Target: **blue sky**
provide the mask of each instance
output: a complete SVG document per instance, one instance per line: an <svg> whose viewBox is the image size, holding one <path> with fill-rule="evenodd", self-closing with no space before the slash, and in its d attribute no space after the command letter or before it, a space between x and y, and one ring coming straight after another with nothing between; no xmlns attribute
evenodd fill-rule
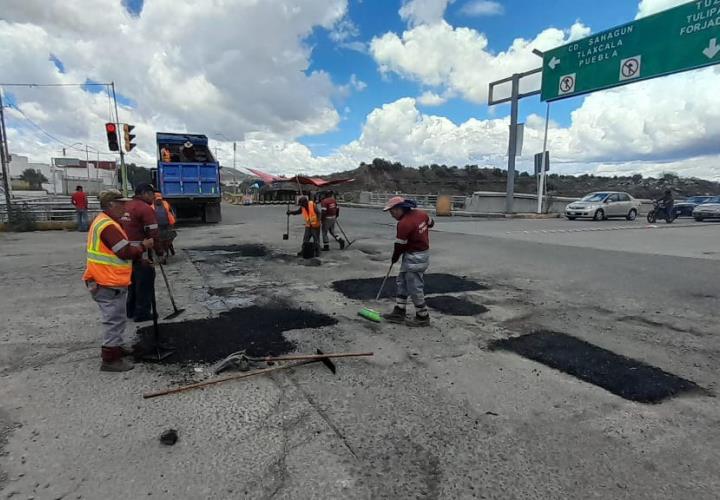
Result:
<svg viewBox="0 0 720 500"><path fill-rule="evenodd" d="M328 30L316 29L307 42L313 49L310 70L323 70L329 73L336 84L345 84L353 73L368 86L363 92L354 92L348 97L337 101L339 112L347 106L350 110L347 114L341 112L343 119L336 130L319 136L306 137L299 139L317 155L325 155L358 137L365 119L373 109L403 97L419 96L425 88L419 83L404 79L395 74L381 75L377 64L369 54L341 47L331 39ZM578 20L597 31L628 22L637 14L637 2L625 0L586 1L566 0L554 0L550 2L540 2L536 0L505 0L501 2L504 8L503 15L472 17L462 13L463 6L470 0L458 0L448 6L444 19L454 27L468 27L485 34L489 42L489 50L495 53L506 50L516 38L532 39L548 27L566 29ZM352 40L368 43L374 38L389 32L400 34L408 28L398 12L402 4L401 0L350 0L349 17L357 27L359 35ZM461 98L453 98L443 105L430 107L418 106L425 113L444 116L458 124L472 118L481 119L504 116L509 113L509 106L499 106L492 113L487 106L469 102ZM570 124L570 113L583 102L581 97L554 103L552 110L552 119L565 127ZM544 116L545 106L536 96L522 101L520 112L522 121L531 113Z"/></svg>

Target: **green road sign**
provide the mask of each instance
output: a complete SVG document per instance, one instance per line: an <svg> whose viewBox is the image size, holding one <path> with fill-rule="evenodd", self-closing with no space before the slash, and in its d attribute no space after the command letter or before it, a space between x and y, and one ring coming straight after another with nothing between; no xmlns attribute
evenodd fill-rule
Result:
<svg viewBox="0 0 720 500"><path fill-rule="evenodd" d="M542 101L552 101L666 75L720 63L720 0L696 0L642 19L611 29L545 52L543 62Z"/></svg>

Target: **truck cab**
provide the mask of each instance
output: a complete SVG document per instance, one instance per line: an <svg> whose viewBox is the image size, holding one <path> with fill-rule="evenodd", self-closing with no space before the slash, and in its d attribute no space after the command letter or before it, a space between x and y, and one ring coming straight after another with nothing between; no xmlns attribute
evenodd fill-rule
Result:
<svg viewBox="0 0 720 500"><path fill-rule="evenodd" d="M200 217L204 222L211 223L219 222L221 218L220 201L221 203L220 166L209 149L207 136L198 134L166 133L156 133L158 159L156 175L156 183L163 196L170 202L179 217L184 218Z"/></svg>

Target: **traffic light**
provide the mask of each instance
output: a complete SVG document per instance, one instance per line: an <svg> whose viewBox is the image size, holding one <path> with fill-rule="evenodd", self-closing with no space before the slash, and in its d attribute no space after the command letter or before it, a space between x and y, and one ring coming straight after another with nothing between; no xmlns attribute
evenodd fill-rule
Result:
<svg viewBox="0 0 720 500"><path fill-rule="evenodd" d="M117 132L116 123L106 123L105 127L106 129L109 151L119 151L118 137Z"/></svg>
<svg viewBox="0 0 720 500"><path fill-rule="evenodd" d="M130 133L136 127L133 125L123 124L124 136L124 147L126 152L129 152L137 145L131 142L136 136Z"/></svg>

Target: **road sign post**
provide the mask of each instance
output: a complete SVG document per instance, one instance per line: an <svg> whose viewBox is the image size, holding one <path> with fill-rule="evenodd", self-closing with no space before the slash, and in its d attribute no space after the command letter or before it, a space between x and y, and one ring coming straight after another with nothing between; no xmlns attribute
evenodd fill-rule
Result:
<svg viewBox="0 0 720 500"><path fill-rule="evenodd" d="M530 71L515 74L510 77L490 83L488 104L492 106L505 103L510 102L511 106L509 142L508 153L508 163L506 191L505 213L510 214L514 213L514 194L516 158L518 149L518 136L519 130L518 117L519 103L520 99L539 94L539 90L523 93L520 92L520 83L523 78L542 72L542 68L538 68ZM495 87L507 83L511 83L511 93L510 97L495 99Z"/></svg>
<svg viewBox="0 0 720 500"><path fill-rule="evenodd" d="M631 83L720 63L720 0L697 0L593 35L545 52L543 60L543 72L541 96L543 101L552 101Z"/></svg>

